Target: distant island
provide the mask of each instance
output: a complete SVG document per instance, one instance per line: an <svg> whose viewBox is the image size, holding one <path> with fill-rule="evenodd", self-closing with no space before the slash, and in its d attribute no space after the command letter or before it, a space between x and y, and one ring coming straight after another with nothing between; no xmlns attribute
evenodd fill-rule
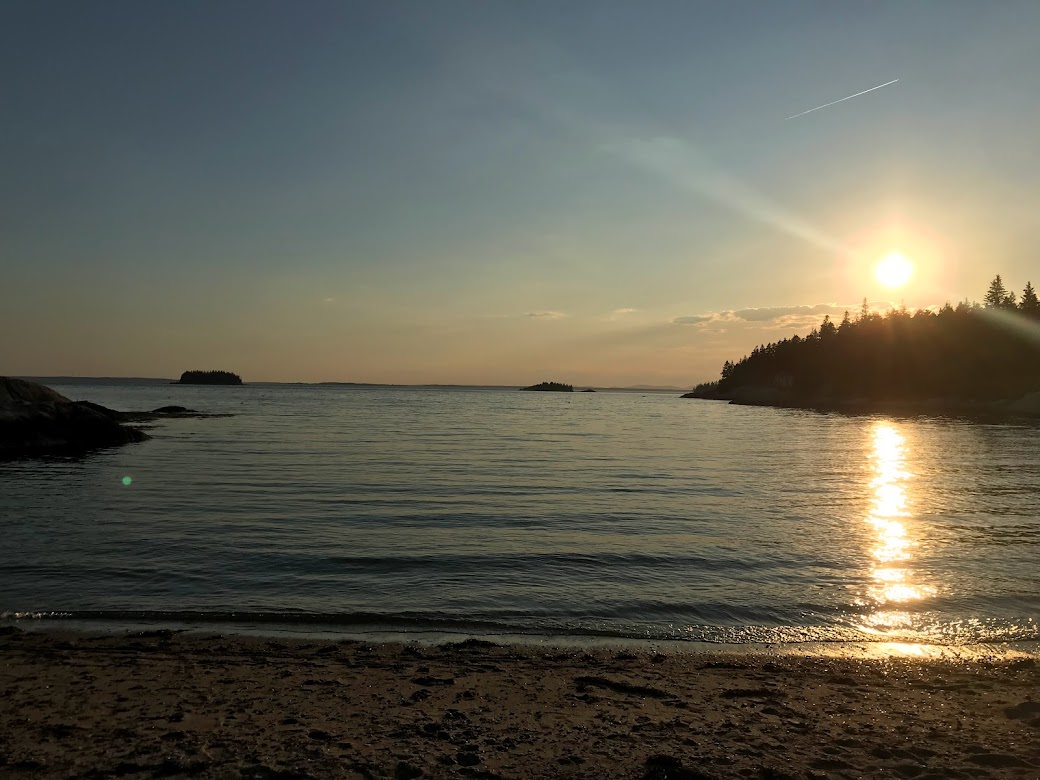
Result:
<svg viewBox="0 0 1040 780"><path fill-rule="evenodd" d="M242 379L236 374L225 371L186 371L180 376L179 384L226 385L243 385Z"/></svg>
<svg viewBox="0 0 1040 780"><path fill-rule="evenodd" d="M964 301L955 306L947 303L937 311L922 309L912 313L905 308L890 311L884 315L871 311L865 300L855 320L847 311L839 325L828 317L808 334L760 346L736 362L725 361L719 380L699 385L682 397L728 400L732 403L855 411L871 411L1040 415L1040 302L1030 282L1019 299L1005 287L999 274L992 282L982 304Z"/></svg>
<svg viewBox="0 0 1040 780"><path fill-rule="evenodd" d="M573 387L572 385L555 382L541 382L541 383L520 389L527 391L540 391L563 392L573 392Z"/></svg>

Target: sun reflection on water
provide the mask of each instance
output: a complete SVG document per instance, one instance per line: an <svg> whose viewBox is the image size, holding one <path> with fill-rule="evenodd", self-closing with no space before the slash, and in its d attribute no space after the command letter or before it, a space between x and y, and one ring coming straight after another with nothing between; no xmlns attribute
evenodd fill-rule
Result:
<svg viewBox="0 0 1040 780"><path fill-rule="evenodd" d="M871 551L874 562L871 572L872 583L868 590L868 596L875 608L865 621L863 629L877 633L912 628L913 614L905 608L909 603L934 594L935 589L914 582L911 566L913 551L917 544L908 531L912 518L907 493L907 484L914 476L906 468L906 439L891 423L883 423L874 428L872 461L875 475L870 483L875 495L867 519L874 533L874 545Z"/></svg>

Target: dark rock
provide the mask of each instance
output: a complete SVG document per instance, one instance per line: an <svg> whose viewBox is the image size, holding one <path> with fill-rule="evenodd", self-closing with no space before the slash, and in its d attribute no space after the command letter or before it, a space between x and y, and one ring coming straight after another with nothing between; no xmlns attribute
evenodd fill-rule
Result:
<svg viewBox="0 0 1040 780"><path fill-rule="evenodd" d="M395 780L412 780L424 776L424 770L405 761L400 761L395 768L394 776Z"/></svg>
<svg viewBox="0 0 1040 780"><path fill-rule="evenodd" d="M1029 701L1025 701L1013 707L1005 708L1004 713L1007 718L1018 720L1024 720L1040 714L1040 703Z"/></svg>
<svg viewBox="0 0 1040 780"><path fill-rule="evenodd" d="M474 766L480 763L480 759L479 755L473 752L461 752L457 754L456 760L459 765L465 767L470 766Z"/></svg>
<svg viewBox="0 0 1040 780"><path fill-rule="evenodd" d="M412 683L422 686L431 686L442 685L449 686L455 684L455 678L440 678L429 676L424 676L412 679Z"/></svg>
<svg viewBox="0 0 1040 780"><path fill-rule="evenodd" d="M763 766L759 768L759 775L762 780L796 780L795 776L781 770L770 767Z"/></svg>
<svg viewBox="0 0 1040 780"><path fill-rule="evenodd" d="M8 377L0 377L0 405L15 403L41 404L69 403L70 400L53 390L41 384Z"/></svg>
<svg viewBox="0 0 1040 780"><path fill-rule="evenodd" d="M108 408L96 403L88 401L75 401L70 403L72 403L83 408L92 410L105 417L120 422L124 421L123 413Z"/></svg>
<svg viewBox="0 0 1040 780"><path fill-rule="evenodd" d="M663 755L655 755L647 759L645 763L645 780L711 780L710 776L696 770L689 769L683 766L681 761L673 756Z"/></svg>
<svg viewBox="0 0 1040 780"><path fill-rule="evenodd" d="M977 765L992 768L1035 768L1035 765L1011 754L993 753L982 753L968 757L968 760Z"/></svg>
<svg viewBox="0 0 1040 780"><path fill-rule="evenodd" d="M121 424L119 413L88 402L74 403L47 387L22 380L0 377L0 457L9 458L61 453L77 453L99 448L143 441L149 437L144 432Z"/></svg>

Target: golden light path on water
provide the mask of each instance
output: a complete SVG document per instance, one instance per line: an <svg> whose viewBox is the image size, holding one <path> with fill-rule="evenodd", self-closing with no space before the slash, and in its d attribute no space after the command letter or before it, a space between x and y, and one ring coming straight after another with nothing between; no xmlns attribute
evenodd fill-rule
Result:
<svg viewBox="0 0 1040 780"><path fill-rule="evenodd" d="M874 547L870 550L873 559L872 582L866 594L875 608L860 628L873 633L885 633L913 628L913 615L904 607L910 603L935 594L935 589L915 582L912 566L913 552L918 543L912 536L913 520L907 485L913 477L907 466L907 441L894 425L886 422L877 424L873 432L873 450L871 456L874 475L871 484L873 499L867 518L873 533Z"/></svg>

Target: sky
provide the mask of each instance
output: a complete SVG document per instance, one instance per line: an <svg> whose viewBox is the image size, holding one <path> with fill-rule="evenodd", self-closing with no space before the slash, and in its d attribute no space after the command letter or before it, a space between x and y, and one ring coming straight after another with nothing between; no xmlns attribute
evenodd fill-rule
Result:
<svg viewBox="0 0 1040 780"><path fill-rule="evenodd" d="M594 386L689 385L717 377L722 363L869 301L918 308L982 296L996 273L1014 290L1040 282L1039 207L1040 2L1019 2L607 2L317 2L107 0L97 3L6 0L0 8L0 374L175 377L187 369L227 369L253 381L333 381L526 385L546 379ZM909 284L895 291L879 286L872 268L889 251L903 252L915 269ZM898 83L793 119L785 118L894 79Z"/></svg>

